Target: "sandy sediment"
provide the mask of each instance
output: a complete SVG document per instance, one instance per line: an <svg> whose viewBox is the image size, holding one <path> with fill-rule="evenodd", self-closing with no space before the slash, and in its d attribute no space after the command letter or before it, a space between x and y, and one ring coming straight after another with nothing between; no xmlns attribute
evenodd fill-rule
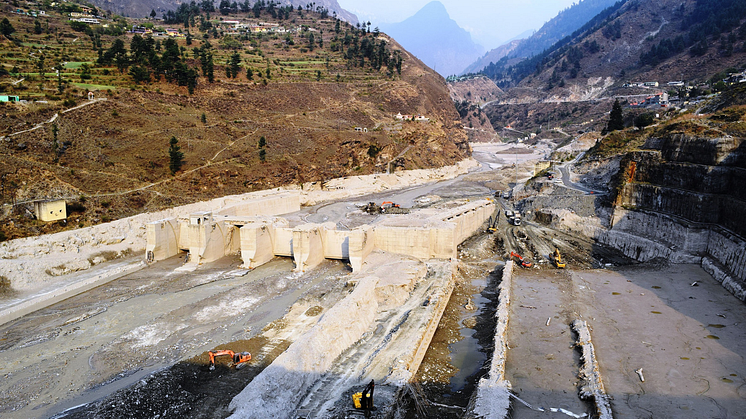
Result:
<svg viewBox="0 0 746 419"><path fill-rule="evenodd" d="M348 392L373 378L377 384L376 405L380 413L391 410L395 404L397 391L409 381L419 365L453 288L452 264L448 262L424 262L383 252L373 254L364 271L351 277L347 283L355 283L354 291L325 314L312 329L298 339L268 367L249 383L231 402L232 418L252 418L287 417L288 412L301 411L314 417L337 417L350 405Z"/></svg>

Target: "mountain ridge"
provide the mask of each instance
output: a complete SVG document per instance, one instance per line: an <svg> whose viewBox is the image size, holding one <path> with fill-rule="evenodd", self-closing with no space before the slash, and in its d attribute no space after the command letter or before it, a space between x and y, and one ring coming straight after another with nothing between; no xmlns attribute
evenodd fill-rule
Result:
<svg viewBox="0 0 746 419"><path fill-rule="evenodd" d="M496 63L504 57L515 58L526 58L540 53L582 26L604 9L614 4L618 0L584 0L561 11L530 36L508 42L488 52L482 57L471 64L465 69L463 73L477 73L492 63Z"/></svg>
<svg viewBox="0 0 746 419"><path fill-rule="evenodd" d="M425 6L412 16L399 23L381 25L380 28L435 71L444 76L460 74L465 67L465 63L471 62L483 53L484 49L473 41L469 33L452 20L443 4L438 1L432 1Z"/></svg>

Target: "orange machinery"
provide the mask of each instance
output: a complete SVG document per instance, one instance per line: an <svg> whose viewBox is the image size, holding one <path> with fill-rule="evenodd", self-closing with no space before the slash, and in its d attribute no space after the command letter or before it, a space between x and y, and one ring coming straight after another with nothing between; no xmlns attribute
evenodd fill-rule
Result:
<svg viewBox="0 0 746 419"><path fill-rule="evenodd" d="M251 360L251 354L248 352L243 352L237 353L231 350L212 350L208 352L210 359L210 366L209 368L211 371L215 369L215 358L219 356L230 356L232 359L232 363L239 369L246 365L245 363Z"/></svg>

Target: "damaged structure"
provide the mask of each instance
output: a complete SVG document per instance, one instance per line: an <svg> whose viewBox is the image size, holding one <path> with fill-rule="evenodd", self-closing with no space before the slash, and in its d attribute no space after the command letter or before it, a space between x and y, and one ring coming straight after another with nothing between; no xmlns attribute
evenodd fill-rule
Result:
<svg viewBox="0 0 746 419"><path fill-rule="evenodd" d="M253 269L269 261L276 256L292 257L296 266L295 270L302 272L316 266L325 259L349 260L354 273L360 271L366 258L374 249L424 259L447 259L456 257L457 246L487 220L495 210L495 204L489 199L478 200L447 210L421 210L412 216L400 218L385 218L372 225L364 225L348 230L337 230L335 223L310 223L291 226L287 219L270 215L288 213L300 210L299 193L288 191L264 197L258 202L250 201L213 212L194 212L187 217L164 219L147 224L147 238L146 259L151 262L167 259L183 251L188 251L187 265L193 267L233 254L240 254L245 268Z"/></svg>

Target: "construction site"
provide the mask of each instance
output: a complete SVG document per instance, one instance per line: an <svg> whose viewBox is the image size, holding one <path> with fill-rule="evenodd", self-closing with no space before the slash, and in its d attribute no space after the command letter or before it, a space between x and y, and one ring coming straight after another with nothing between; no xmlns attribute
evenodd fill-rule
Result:
<svg viewBox="0 0 746 419"><path fill-rule="evenodd" d="M627 178L614 202L579 159L555 164L549 177L536 167L552 150L552 144L531 145L473 144L473 159L446 168L354 177L229 197L38 238L13 240L2 245L2 275L9 284L0 296L0 354L3 379L0 385L0 416L10 418L268 418L525 418L548 417L600 418L737 417L746 396L744 276L746 252L740 231L725 221L690 220L651 207L647 195L655 161L639 159L631 173L628 162L615 163ZM659 202L686 199L666 194L666 184L658 183Z"/></svg>

